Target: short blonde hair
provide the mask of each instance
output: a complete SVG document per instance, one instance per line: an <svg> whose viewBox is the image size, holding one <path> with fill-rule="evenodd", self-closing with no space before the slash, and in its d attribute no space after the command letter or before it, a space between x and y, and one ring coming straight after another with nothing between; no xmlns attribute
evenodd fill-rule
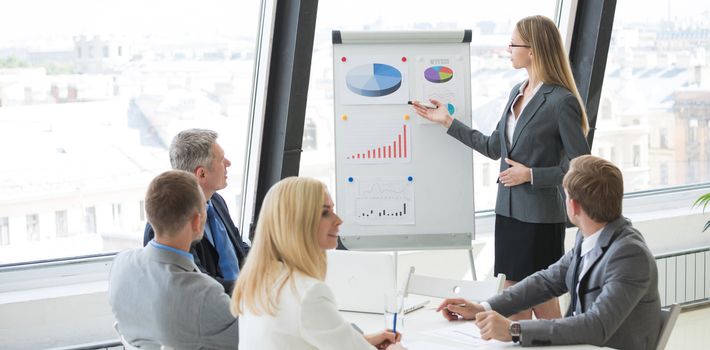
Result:
<svg viewBox="0 0 710 350"><path fill-rule="evenodd" d="M623 184L623 177L621 171L612 163L602 158L590 155L583 155L572 160L569 169L563 180L563 185L569 197L579 203L584 212L593 220L599 222L610 222L622 216Z"/></svg>
<svg viewBox="0 0 710 350"><path fill-rule="evenodd" d="M195 176L183 170L171 170L163 173L154 178L149 185L145 197L145 208L147 220L155 230L156 236L172 236L185 226L193 217L194 213L201 213L205 201L204 196Z"/></svg>
<svg viewBox="0 0 710 350"><path fill-rule="evenodd" d="M327 192L324 184L317 180L304 177L289 177L278 182L269 190L264 199L257 224L254 241L246 262L237 281L232 297L231 310L236 315L242 314L247 309L258 316L263 313L274 315L278 308L278 302L281 291L294 274L298 273L321 280L325 279L326 267L326 253L318 244L317 233ZM285 278L281 278L284 268L286 272Z"/></svg>
<svg viewBox="0 0 710 350"><path fill-rule="evenodd" d="M577 99L581 110L581 117L580 124L585 135L587 135L589 128L585 107L578 90L571 70L567 54L564 48L560 34L554 22L550 19L546 17L537 15L524 18L517 22L516 29L524 42L531 47L533 53L532 62L532 68L541 80L543 82L547 84L562 86L571 92Z"/></svg>

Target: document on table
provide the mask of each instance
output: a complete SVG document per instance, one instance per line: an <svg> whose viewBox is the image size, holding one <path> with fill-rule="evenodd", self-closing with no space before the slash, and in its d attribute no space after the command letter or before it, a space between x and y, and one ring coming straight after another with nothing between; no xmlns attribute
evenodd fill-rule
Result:
<svg viewBox="0 0 710 350"><path fill-rule="evenodd" d="M480 331L473 322L464 322L456 325L433 330L424 332L425 334L441 338L475 347L482 346L487 344L489 345L493 342L499 342L495 340L488 341L481 339Z"/></svg>
<svg viewBox="0 0 710 350"><path fill-rule="evenodd" d="M450 346L436 343L434 342L422 340L417 340L412 342L408 342L405 340L402 344L409 350L456 350L461 349L458 347Z"/></svg>

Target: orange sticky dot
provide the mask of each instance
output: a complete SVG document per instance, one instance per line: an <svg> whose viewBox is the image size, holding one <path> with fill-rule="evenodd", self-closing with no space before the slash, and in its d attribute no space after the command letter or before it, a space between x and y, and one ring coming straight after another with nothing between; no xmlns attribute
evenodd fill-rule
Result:
<svg viewBox="0 0 710 350"><path fill-rule="evenodd" d="M404 115L404 120L409 120L410 118L411 117L407 114Z"/></svg>
<svg viewBox="0 0 710 350"><path fill-rule="evenodd" d="M401 57L402 62L406 62L407 60L407 58L403 56L402 59Z"/></svg>
<svg viewBox="0 0 710 350"><path fill-rule="evenodd" d="M347 60L347 59L344 55L342 58L341 56L341 61L344 62L348 61Z"/></svg>
<svg viewBox="0 0 710 350"><path fill-rule="evenodd" d="M345 121L347 120L347 115L342 115L341 118L344 122Z"/></svg>

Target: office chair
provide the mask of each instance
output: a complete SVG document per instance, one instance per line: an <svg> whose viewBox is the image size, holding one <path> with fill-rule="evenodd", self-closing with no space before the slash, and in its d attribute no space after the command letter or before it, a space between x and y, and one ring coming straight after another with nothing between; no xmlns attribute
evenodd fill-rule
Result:
<svg viewBox="0 0 710 350"><path fill-rule="evenodd" d="M661 309L661 328L656 349L657 350L664 350L666 346L671 334L681 309L680 305L676 304L672 304L669 309Z"/></svg>
<svg viewBox="0 0 710 350"><path fill-rule="evenodd" d="M495 278L484 281L474 281L456 280L419 275L415 274L415 268L412 266L404 286L403 293L405 297L409 294L414 294L440 298L463 298L467 300L479 302L484 301L500 292L503 288L503 284L505 280L505 274L499 274Z"/></svg>

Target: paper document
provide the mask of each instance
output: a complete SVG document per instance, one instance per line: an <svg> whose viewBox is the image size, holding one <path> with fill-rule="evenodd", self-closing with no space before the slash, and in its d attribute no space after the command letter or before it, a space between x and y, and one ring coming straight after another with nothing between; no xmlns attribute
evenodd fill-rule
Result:
<svg viewBox="0 0 710 350"><path fill-rule="evenodd" d="M425 332L425 334L442 338L459 343L465 344L469 346L480 347L488 345L490 346L492 342L499 342L495 340L488 341L481 339L479 328L472 322L463 322L454 326L452 326L438 329Z"/></svg>
<svg viewBox="0 0 710 350"><path fill-rule="evenodd" d="M449 345L444 345L429 341L417 340L410 342L405 341L404 339L403 344L408 350L455 350L459 349L458 347L448 346Z"/></svg>

